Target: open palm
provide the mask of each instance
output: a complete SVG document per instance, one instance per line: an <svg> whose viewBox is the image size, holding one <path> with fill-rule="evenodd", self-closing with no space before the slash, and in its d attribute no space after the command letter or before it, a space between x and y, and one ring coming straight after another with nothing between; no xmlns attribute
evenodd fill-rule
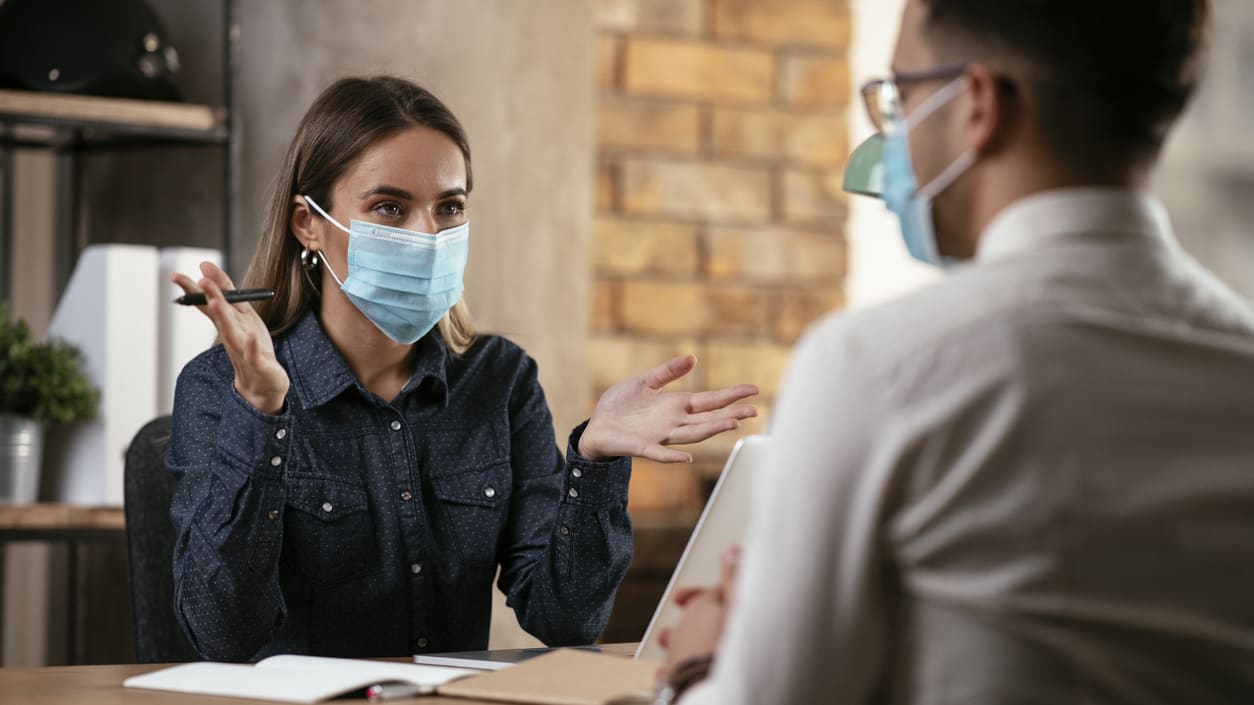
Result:
<svg viewBox="0 0 1254 705"><path fill-rule="evenodd" d="M600 399L580 441L579 454L590 459L624 456L634 456L667 463L692 461L690 454L666 447L671 445L697 443L718 434L738 428L740 420L758 415L754 406L733 404L760 392L755 385L744 384L717 390L698 392L665 392L664 387L688 374L696 365L696 357L689 355L674 358L664 364L614 385Z"/></svg>

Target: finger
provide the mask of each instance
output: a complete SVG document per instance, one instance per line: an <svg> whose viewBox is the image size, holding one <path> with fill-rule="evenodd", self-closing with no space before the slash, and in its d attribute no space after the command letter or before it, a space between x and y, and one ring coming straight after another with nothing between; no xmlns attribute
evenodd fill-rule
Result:
<svg viewBox="0 0 1254 705"><path fill-rule="evenodd" d="M192 279L186 275L179 273L175 273L170 278L171 282L178 286L183 290L185 294L190 294L201 293L200 289Z"/></svg>
<svg viewBox="0 0 1254 705"><path fill-rule="evenodd" d="M202 293L201 288L189 277L180 273L176 273L171 276L171 282L180 287L185 294L193 294ZM200 313L208 318L213 322L213 319L206 307L202 305L195 307Z"/></svg>
<svg viewBox="0 0 1254 705"><path fill-rule="evenodd" d="M210 279L216 283L222 290L231 290L236 288L229 275L217 265L208 261L201 262L200 268L205 277Z"/></svg>
<svg viewBox="0 0 1254 705"><path fill-rule="evenodd" d="M214 282L223 291L230 291L237 288L231 278L219 267L213 263L207 261L201 263L201 269L206 278ZM251 310L251 306L246 303L227 304L241 313Z"/></svg>
<svg viewBox="0 0 1254 705"><path fill-rule="evenodd" d="M692 586L678 588L672 597L672 600L677 606L682 607L694 597L707 588Z"/></svg>
<svg viewBox="0 0 1254 705"><path fill-rule="evenodd" d="M740 421L736 419L724 419L691 426L682 426L672 430L665 443L675 445L683 445L699 443L715 435L738 429L740 425Z"/></svg>
<svg viewBox="0 0 1254 705"><path fill-rule="evenodd" d="M739 568L741 556L741 547L734 544L724 551L720 558L721 570L721 580L720 587L727 600L731 598Z"/></svg>
<svg viewBox="0 0 1254 705"><path fill-rule="evenodd" d="M643 380L648 387L655 390L659 390L668 384L682 377L692 370L696 363L696 356L686 355L673 358L659 366L649 370L643 374Z"/></svg>
<svg viewBox="0 0 1254 705"><path fill-rule="evenodd" d="M655 444L646 448L640 457L657 462L664 463L692 463L692 456L687 453L667 448L663 445Z"/></svg>
<svg viewBox="0 0 1254 705"><path fill-rule="evenodd" d="M732 419L741 420L758 416L756 407L745 405L725 409L691 414L683 421L683 426L692 426L710 422Z"/></svg>
<svg viewBox="0 0 1254 705"><path fill-rule="evenodd" d="M196 284L205 295L206 303L202 308L214 323L225 340L228 330L232 325L229 311L222 296L221 290L211 279L203 278Z"/></svg>
<svg viewBox="0 0 1254 705"><path fill-rule="evenodd" d="M205 277L200 282L206 297L207 303L205 307L206 312L213 321L224 344L228 349L228 353L235 360L243 361L243 356L246 352L246 339L235 317L237 311L225 301L221 290L215 282Z"/></svg>
<svg viewBox="0 0 1254 705"><path fill-rule="evenodd" d="M754 396L760 393L758 386L747 384L743 384L732 387L717 390L695 393L691 395L689 403L690 412L697 413L720 409L748 397Z"/></svg>

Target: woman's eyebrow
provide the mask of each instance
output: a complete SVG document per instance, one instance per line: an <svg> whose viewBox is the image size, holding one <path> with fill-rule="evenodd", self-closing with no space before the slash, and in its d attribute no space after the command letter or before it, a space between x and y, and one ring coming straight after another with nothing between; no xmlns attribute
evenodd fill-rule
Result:
<svg viewBox="0 0 1254 705"><path fill-rule="evenodd" d="M458 188L449 189L441 193L437 196L437 200L441 200L455 196L464 196L468 194L465 188L458 187Z"/></svg>
<svg viewBox="0 0 1254 705"><path fill-rule="evenodd" d="M411 193L403 189L397 187L385 185L378 185L362 193L359 198L366 198L376 195L386 195L408 200L414 200Z"/></svg>

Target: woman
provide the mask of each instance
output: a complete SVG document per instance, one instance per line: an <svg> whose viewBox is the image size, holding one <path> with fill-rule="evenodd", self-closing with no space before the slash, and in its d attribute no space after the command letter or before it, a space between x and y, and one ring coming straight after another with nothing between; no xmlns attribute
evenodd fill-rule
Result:
<svg viewBox="0 0 1254 705"><path fill-rule="evenodd" d="M243 285L275 289L275 299L257 304L227 304L221 291L236 288L223 271L206 262L199 282L180 274L172 278L186 293L203 292L222 343L187 364L178 381L167 466L178 482L171 512L177 531L174 565L176 610L195 647L208 659L247 660L281 652L352 656L376 656L486 648L493 575L526 630L550 645L592 642L603 628L631 555L631 526L625 510L632 454L670 463L691 459L666 445L696 442L734 428L755 409L734 404L758 390L748 385L690 395L659 390L692 369L694 358L679 358L608 390L589 421L572 430L565 456L557 449L535 362L509 340L475 334L461 296L469 227L470 153L462 127L432 94L399 78L343 79L325 90L302 120L276 185L264 233Z"/></svg>

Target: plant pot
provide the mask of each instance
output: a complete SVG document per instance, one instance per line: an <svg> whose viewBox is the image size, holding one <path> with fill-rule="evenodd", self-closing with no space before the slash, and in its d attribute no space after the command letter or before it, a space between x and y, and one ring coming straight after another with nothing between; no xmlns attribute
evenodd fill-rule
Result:
<svg viewBox="0 0 1254 705"><path fill-rule="evenodd" d="M0 503L35 503L38 494L43 444L43 428L41 423L30 418L0 414Z"/></svg>

